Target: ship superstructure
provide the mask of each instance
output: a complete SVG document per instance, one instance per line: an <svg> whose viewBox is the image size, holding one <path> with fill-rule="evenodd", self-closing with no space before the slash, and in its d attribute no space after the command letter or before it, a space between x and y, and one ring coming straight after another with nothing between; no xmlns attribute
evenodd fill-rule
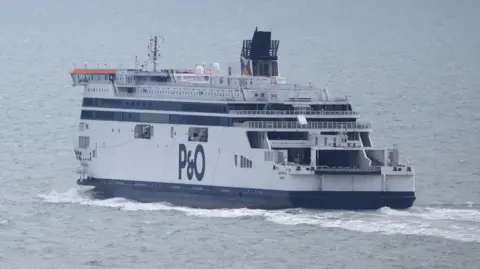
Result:
<svg viewBox="0 0 480 269"><path fill-rule="evenodd" d="M243 42L240 58L241 74L233 75L230 68L223 73L217 63L207 66L200 64L194 69L157 69L157 38L153 38L151 44L150 62L138 68L124 69L74 68L71 72L74 86L83 86L84 90L78 141L75 148L76 157L81 163L81 176L77 184L94 186L95 191L106 197L123 197L144 202L169 202L174 204L207 208L226 208L241 207L270 209L298 207L332 209L374 209L382 207L401 208L411 207L415 199L415 173L413 167L399 162L399 151L395 146L391 149L373 148L369 135L372 129L369 123L359 122L359 113L353 110L349 98L332 98L327 91L311 85L302 86L288 83L286 78L280 75L278 56L279 40L271 40L271 32L255 30L253 38ZM148 69L149 64L153 65L153 70Z"/></svg>

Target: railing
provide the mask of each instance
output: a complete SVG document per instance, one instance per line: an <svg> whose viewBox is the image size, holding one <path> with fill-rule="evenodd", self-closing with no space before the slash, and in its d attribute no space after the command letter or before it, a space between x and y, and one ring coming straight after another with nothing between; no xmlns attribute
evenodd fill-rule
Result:
<svg viewBox="0 0 480 269"><path fill-rule="evenodd" d="M370 124L366 123L342 122L311 122L307 124L299 124L298 122L294 122L278 121L279 122L271 121L246 121L248 122L234 124L235 127L257 128L274 129L369 129L371 128Z"/></svg>
<svg viewBox="0 0 480 269"><path fill-rule="evenodd" d="M363 172L376 172L381 171L381 167L377 166L374 166L366 168L345 167L334 167L322 166L318 166L314 169L317 171L334 172Z"/></svg>
<svg viewBox="0 0 480 269"><path fill-rule="evenodd" d="M223 91L219 88L196 88L189 86L184 85L180 87L169 87L157 86L159 87L154 87L150 85L145 86L139 86L134 88L132 92L128 92L121 88L118 89L118 96L137 97L167 98L184 99L188 100L193 99L197 100L199 99L204 100L227 101L245 101L241 91L232 89ZM224 96L219 95L208 95L209 91L212 93L221 93L219 92L228 93ZM126 85L117 85L117 87L123 87Z"/></svg>
<svg viewBox="0 0 480 269"><path fill-rule="evenodd" d="M360 113L353 111L315 111L307 110L303 111L299 110L230 110L230 114L253 115L357 115Z"/></svg>
<svg viewBox="0 0 480 269"><path fill-rule="evenodd" d="M296 147L309 146L311 145L311 141L305 140L269 140L271 145L276 147L281 146L294 146Z"/></svg>

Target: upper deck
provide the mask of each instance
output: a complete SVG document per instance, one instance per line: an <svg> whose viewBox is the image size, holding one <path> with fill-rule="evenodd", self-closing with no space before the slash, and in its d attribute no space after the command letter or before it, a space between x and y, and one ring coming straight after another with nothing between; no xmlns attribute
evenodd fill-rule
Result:
<svg viewBox="0 0 480 269"><path fill-rule="evenodd" d="M169 68L157 69L157 43L155 38L155 46L150 45L149 61L139 67L135 62L135 68L129 69L97 68L75 68L70 71L74 86L79 85L85 87L85 96L90 97L98 96L110 98L108 94L115 98L135 98L145 100L175 100L201 102L257 103L266 105L274 103L287 103L292 104L294 110L304 107L309 111L311 104L336 104L349 107L349 98L336 98L329 96L328 90L309 85L289 84L286 77L280 75L278 56L279 40L271 40L271 32L255 31L252 40L244 40L240 56L240 74L232 74L231 67L227 68L227 72L221 71L219 63L213 63L207 66L203 64L198 64L192 69L181 69ZM319 113L313 111L311 115L340 116L356 116L353 112L329 114L325 112ZM148 65L153 62L153 70L149 70ZM331 110L328 107L312 110ZM263 112L259 112L248 116L259 115ZM246 111L237 113L247 115Z"/></svg>
<svg viewBox="0 0 480 269"><path fill-rule="evenodd" d="M100 81L112 81L114 78L117 71L116 69L102 69L96 68L98 69L80 68L72 68L70 72L73 83L74 86L79 85L87 85L88 83L92 83Z"/></svg>
<svg viewBox="0 0 480 269"><path fill-rule="evenodd" d="M254 102L266 103L285 102L305 103L314 102L324 102L340 104L349 104L348 98L336 98L330 97L326 89L321 89L312 85L305 86L297 84L286 84L286 78L274 77L255 77L228 75L220 73L188 73L184 72L178 73L174 70L157 72L121 69L84 69L71 69L71 75L74 86L95 87L99 85L111 84L114 97L131 97L161 99L170 99L215 101L219 102L223 101Z"/></svg>

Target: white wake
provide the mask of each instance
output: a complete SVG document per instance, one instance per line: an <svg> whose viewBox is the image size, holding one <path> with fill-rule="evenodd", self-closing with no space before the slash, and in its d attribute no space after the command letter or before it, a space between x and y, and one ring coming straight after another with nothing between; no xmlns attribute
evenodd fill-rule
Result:
<svg viewBox="0 0 480 269"><path fill-rule="evenodd" d="M316 211L299 209L293 210L276 210L272 211L266 210L236 209L220 209L208 210L174 206L164 203L139 203L120 198L116 198L104 200L98 200L90 198L77 189L71 189L65 192L57 192L53 191L48 194L38 195L45 201L51 203L67 203L91 206L116 208L127 211L146 210L164 210L181 212L189 216L204 217L238 218L243 217L258 217L274 223L285 225L311 225L321 227L338 228L367 233L379 233L388 235L403 234L408 235L431 236L461 241L480 242L480 210L471 208L467 209L457 209L422 207L417 207L407 210L395 210L388 208L384 208L374 211L362 211L358 212L344 211Z"/></svg>

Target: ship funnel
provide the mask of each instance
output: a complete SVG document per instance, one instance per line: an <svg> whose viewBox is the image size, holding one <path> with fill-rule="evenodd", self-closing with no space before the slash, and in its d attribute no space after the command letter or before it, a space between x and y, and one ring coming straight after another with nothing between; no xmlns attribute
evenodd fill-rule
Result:
<svg viewBox="0 0 480 269"><path fill-rule="evenodd" d="M279 45L279 40L271 40L271 32L263 31L258 31L256 27L252 40L244 40L240 58L241 70L241 74L247 76L279 76L278 60L277 53Z"/></svg>

